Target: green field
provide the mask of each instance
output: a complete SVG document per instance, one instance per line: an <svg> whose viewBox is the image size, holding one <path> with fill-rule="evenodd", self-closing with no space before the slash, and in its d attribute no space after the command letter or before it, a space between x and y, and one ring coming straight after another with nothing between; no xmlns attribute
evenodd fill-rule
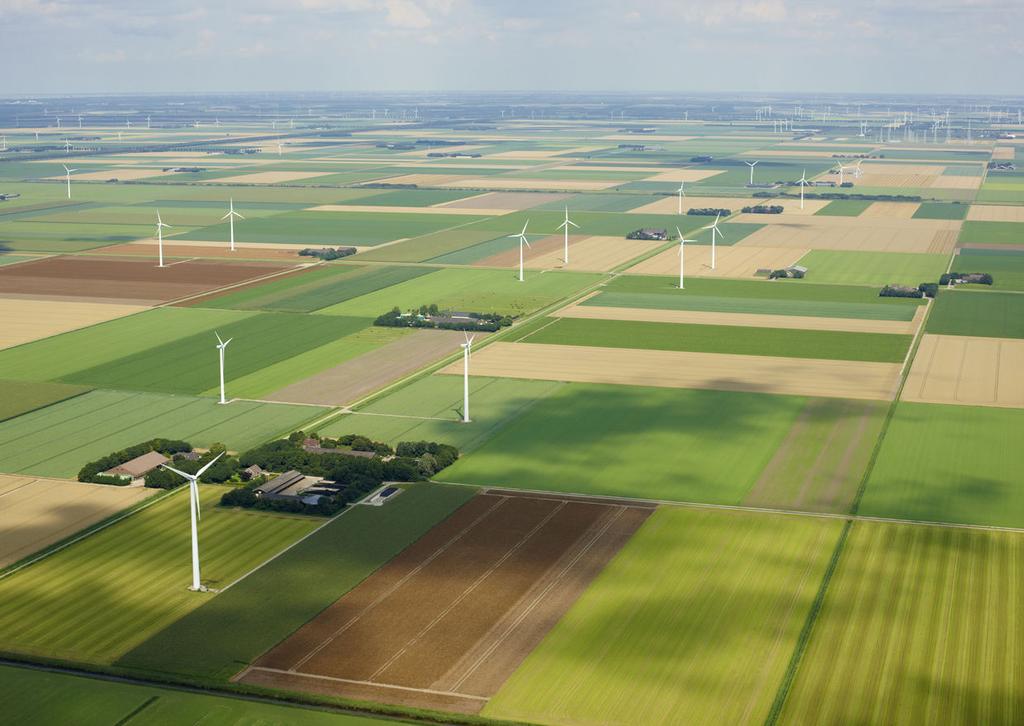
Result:
<svg viewBox="0 0 1024 726"><path fill-rule="evenodd" d="M1024 224L1009 222L965 221L962 226L958 240L958 244L966 244L970 243L1004 245L1024 245Z"/></svg>
<svg viewBox="0 0 1024 726"><path fill-rule="evenodd" d="M796 263L808 268L807 278L817 282L851 285L868 285L880 287L887 284L917 285L923 282L938 282L939 278L946 270L950 256L943 254L846 251L832 250L811 250Z"/></svg>
<svg viewBox="0 0 1024 726"><path fill-rule="evenodd" d="M931 219L954 220L961 220L965 218L970 205L953 203L952 204L928 202L923 202L913 216L916 219Z"/></svg>
<svg viewBox="0 0 1024 726"><path fill-rule="evenodd" d="M1024 338L1024 296L1013 293L983 292L972 290L957 291L940 291L928 320L926 329L927 333L992 337Z"/></svg>
<svg viewBox="0 0 1024 726"><path fill-rule="evenodd" d="M601 574L484 709L483 715L538 723L607 724L660 723L714 724L764 723L842 525L838 521L764 514L663 508L656 512Z"/></svg>
<svg viewBox="0 0 1024 726"><path fill-rule="evenodd" d="M471 488L416 484L383 508L357 506L226 592L206 601L202 606L140 644L118 661L118 665L152 671L176 672L225 680L319 613L451 513L476 493Z"/></svg>
<svg viewBox="0 0 1024 726"><path fill-rule="evenodd" d="M527 489L673 500L737 504L743 499L791 427L806 400L798 397L703 390L671 389L572 383L565 385L527 409L525 413L503 427L484 444L438 475L442 481Z"/></svg>
<svg viewBox="0 0 1024 726"><path fill-rule="evenodd" d="M436 258L494 238L496 233L485 230L472 230L460 228L425 235L413 239L368 250L360 253L354 259L358 262L362 261L407 262L421 262Z"/></svg>
<svg viewBox="0 0 1024 726"><path fill-rule="evenodd" d="M1024 717L1024 703L1021 699L1019 668L1024 659L1024 642L1018 622L1024 605L1024 583L1019 563L1024 559L1024 537L1016 533L863 522L855 522L780 718L782 724L832 723L837 724L872 723L1019 724Z"/></svg>
<svg viewBox="0 0 1024 726"><path fill-rule="evenodd" d="M712 325L571 318L541 318L526 325L507 339L531 343L749 355L887 362L902 362L912 340L910 335Z"/></svg>
<svg viewBox="0 0 1024 726"><path fill-rule="evenodd" d="M81 394L91 390L87 387L61 383L47 382L5 381L0 380L0 422L17 416Z"/></svg>
<svg viewBox="0 0 1024 726"><path fill-rule="evenodd" d="M1024 452L1018 443L1024 422L1024 410L1017 409L912 403L900 403L885 438L860 507L861 514L904 519L1013 527L1024 527L1024 489L1020 484L1019 473L1024 465Z"/></svg>
<svg viewBox="0 0 1024 726"><path fill-rule="evenodd" d="M0 597L6 605L0 613L0 643L4 650L70 660L109 663L167 625L216 596L211 593L193 593L188 588L191 578L187 488L180 488L176 493L85 539L0 581ZM203 581L208 587L221 589L317 526L324 520L251 511L221 509L215 506L224 488L204 486L201 493L203 515L199 530Z"/></svg>
<svg viewBox="0 0 1024 726"><path fill-rule="evenodd" d="M58 477L74 477L86 462L129 446L157 437L183 439L201 448L217 442L225 443L231 450L244 450L284 432L292 430L326 411L317 407L237 401L222 407L214 399L114 391L97 390L0 423L0 471Z"/></svg>
<svg viewBox="0 0 1024 726"><path fill-rule="evenodd" d="M972 289L984 290L989 289L1015 291L1019 292L1024 291L1024 251L1009 251L1003 252L995 250L962 248L953 262L952 270L962 272L987 272L993 275L993 286L970 285Z"/></svg>
<svg viewBox="0 0 1024 726"><path fill-rule="evenodd" d="M866 200L835 200L830 202L815 213L816 215L825 216L839 216L854 217L858 216L874 202Z"/></svg>

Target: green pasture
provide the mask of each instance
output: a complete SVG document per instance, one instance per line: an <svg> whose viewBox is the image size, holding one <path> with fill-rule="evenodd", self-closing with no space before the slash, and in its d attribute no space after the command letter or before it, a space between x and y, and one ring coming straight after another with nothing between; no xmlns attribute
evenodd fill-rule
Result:
<svg viewBox="0 0 1024 726"><path fill-rule="evenodd" d="M1019 474L1024 466L1024 452L1018 442L1024 423L1024 410L1018 409L900 402L888 430L861 504L860 514L905 519L1014 527L1024 527L1024 491L1021 487Z"/></svg>
<svg viewBox="0 0 1024 726"><path fill-rule="evenodd" d="M412 239L371 249L360 253L353 259L357 262L365 261L388 262L421 262L440 257L494 238L496 233L485 230L471 231L465 227L425 235Z"/></svg>
<svg viewBox="0 0 1024 726"><path fill-rule="evenodd" d="M555 318L535 320L507 339L530 343L750 355L886 362L902 362L911 342L910 335L734 326L572 318Z"/></svg>
<svg viewBox="0 0 1024 726"><path fill-rule="evenodd" d="M214 399L116 391L96 390L65 401L0 422L0 471L56 477L74 477L85 463L128 446L157 437L183 439L200 448L220 441L233 450L242 451L281 433L294 429L326 411L318 407L238 401L221 407Z"/></svg>
<svg viewBox="0 0 1024 726"><path fill-rule="evenodd" d="M854 217L858 216L874 202L863 200L835 200L830 202L815 213L817 216L839 216Z"/></svg>
<svg viewBox="0 0 1024 726"><path fill-rule="evenodd" d="M585 726L615 723L765 723L842 525L839 521L757 513L695 510L665 506L654 513L485 707L483 716L536 723L570 723Z"/></svg>
<svg viewBox="0 0 1024 726"><path fill-rule="evenodd" d="M986 178L977 194L975 201L979 203L1000 203L1019 204L1024 203L1024 175L1012 175L1000 173L998 174L991 174Z"/></svg>
<svg viewBox="0 0 1024 726"><path fill-rule="evenodd" d="M217 597L209 598L196 609L157 632L151 631L148 640L136 639L135 646L118 661L118 665L149 671L173 672L225 680L299 628L428 531L474 495L475 489L431 484L413 485L383 508L360 506L351 508L316 533Z"/></svg>
<svg viewBox="0 0 1024 726"><path fill-rule="evenodd" d="M68 222L48 222L31 220L0 221L0 244L12 250L36 252L73 252L151 237L155 232L155 220L153 225L101 223L84 225Z"/></svg>
<svg viewBox="0 0 1024 726"><path fill-rule="evenodd" d="M997 250L961 248L952 265L953 271L965 272L987 272L993 275L993 286L969 285L967 289L984 290L988 289L1024 292L1024 251L1007 250L1004 252Z"/></svg>
<svg viewBox="0 0 1024 726"><path fill-rule="evenodd" d="M782 712L779 723L873 723L1018 724L1024 716L1018 669L1024 658L1024 641L1017 621L1024 605L1024 582L1019 564L1024 557L1024 537L1016 533L855 521Z"/></svg>
<svg viewBox="0 0 1024 726"><path fill-rule="evenodd" d="M964 221L958 239L958 244L1024 245L1024 224L1011 222Z"/></svg>
<svg viewBox="0 0 1024 726"><path fill-rule="evenodd" d="M966 216L970 205L953 203L949 204L943 203L923 202L913 216L916 219L964 220Z"/></svg>
<svg viewBox="0 0 1024 726"><path fill-rule="evenodd" d="M87 387L55 382L45 382L6 380L0 380L0 422L17 416L81 394L91 390Z"/></svg>
<svg viewBox="0 0 1024 726"><path fill-rule="evenodd" d="M790 428L806 399L797 397L714 391L571 383L562 386L533 405L472 452L438 475L442 481L566 492L730 504L740 503Z"/></svg>
<svg viewBox="0 0 1024 726"><path fill-rule="evenodd" d="M1024 296L1008 292L983 292L976 290L940 290L927 323L926 332L938 334L1016 338L1024 338Z"/></svg>
<svg viewBox="0 0 1024 726"><path fill-rule="evenodd" d="M77 661L108 663L216 595L189 591L191 574L188 488L181 488L174 494L0 581L0 596L6 605L0 613L0 648L12 652ZM202 520L199 526L203 583L212 588L223 588L323 522L314 518L215 507L224 488L206 485L201 489Z"/></svg>
<svg viewBox="0 0 1024 726"><path fill-rule="evenodd" d="M898 284L916 286L923 282L937 282L946 269L950 255L940 254L827 250L811 250L796 263L808 268L807 278L817 282L853 285L869 285L881 287L887 284Z"/></svg>

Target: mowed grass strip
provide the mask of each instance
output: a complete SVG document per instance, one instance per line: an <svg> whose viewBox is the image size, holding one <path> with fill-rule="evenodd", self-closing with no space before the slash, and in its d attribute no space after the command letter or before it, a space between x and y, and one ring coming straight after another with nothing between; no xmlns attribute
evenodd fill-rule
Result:
<svg viewBox="0 0 1024 726"><path fill-rule="evenodd" d="M960 291L941 291L937 296L926 326L927 333L989 337L1024 338L1024 295L1009 293L964 290Z"/></svg>
<svg viewBox="0 0 1024 726"><path fill-rule="evenodd" d="M215 596L188 591L191 576L187 489L182 490L110 527L0 581L0 597L6 605L0 613L0 647L8 651L73 660L108 663L176 619ZM314 528L320 522L313 518L219 509L215 505L224 490L220 487L201 487L203 514L200 531L204 583L213 588L224 586Z"/></svg>
<svg viewBox="0 0 1024 726"><path fill-rule="evenodd" d="M205 447L218 442L226 444L231 450L244 450L274 436L293 429L325 412L325 408L239 401L221 407L214 399L104 390L94 391L0 422L0 471L62 478L75 476L85 463L104 455L156 437L184 439L196 446Z"/></svg>
<svg viewBox="0 0 1024 726"><path fill-rule="evenodd" d="M437 475L443 481L524 489L739 505L787 433L807 400L801 397L731 392L570 383L564 385L530 407L477 448Z"/></svg>
<svg viewBox="0 0 1024 726"><path fill-rule="evenodd" d="M1024 608L1024 537L1017 533L866 522L855 522L779 720L782 724L851 723L1019 724L1024 718L1024 704L1020 692L1020 668L1024 658L1024 642L1018 616Z"/></svg>
<svg viewBox="0 0 1024 726"><path fill-rule="evenodd" d="M62 383L46 382L8 381L0 380L0 421L8 419L84 393L91 389L88 387Z"/></svg>
<svg viewBox="0 0 1024 726"><path fill-rule="evenodd" d="M482 715L519 721L580 724L683 723L691 724L764 723L841 527L837 521L740 512L705 511L663 507L650 518L487 705Z"/></svg>
<svg viewBox="0 0 1024 726"><path fill-rule="evenodd" d="M128 652L117 665L152 671L172 672L226 680L265 651L277 644L450 514L476 493L472 488L422 484L412 486L383 508L356 506L272 562Z"/></svg>
<svg viewBox="0 0 1024 726"><path fill-rule="evenodd" d="M1020 472L1024 470L1024 450L1020 445L1020 434L1024 429L1024 410L1003 408L901 402L889 427L860 506L860 514L904 519L1013 527L1024 527L1024 489L1020 482Z"/></svg>
<svg viewBox="0 0 1024 726"><path fill-rule="evenodd" d="M304 315L285 313L260 313L214 330L193 335L66 376L65 381L122 389L171 393L198 394L218 384L219 371L216 332L224 340L232 340L226 351L225 380L230 381L285 361L297 355L363 329L369 325L369 320L336 316Z"/></svg>
<svg viewBox="0 0 1024 726"><path fill-rule="evenodd" d="M884 362L899 362L903 360L911 342L911 335L766 328L754 327L567 318L555 318L535 322L510 339L533 343L749 355Z"/></svg>

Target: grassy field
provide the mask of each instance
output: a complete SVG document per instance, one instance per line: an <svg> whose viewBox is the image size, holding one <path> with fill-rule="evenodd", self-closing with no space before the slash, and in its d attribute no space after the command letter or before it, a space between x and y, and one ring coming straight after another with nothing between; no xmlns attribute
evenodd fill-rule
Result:
<svg viewBox="0 0 1024 726"><path fill-rule="evenodd" d="M73 660L108 663L188 612L216 596L188 591L191 576L187 489L182 489L161 501L29 567L0 580L0 596L6 604L0 616L0 648L9 651ZM223 487L202 487L203 512L200 535L203 582L213 589L225 586L312 529L323 520L285 515L216 508Z"/></svg>
<svg viewBox="0 0 1024 726"><path fill-rule="evenodd" d="M842 524L836 521L747 513L661 508L644 525L484 709L484 715L520 721L579 724L685 723L690 724L764 723Z"/></svg>
<svg viewBox="0 0 1024 726"><path fill-rule="evenodd" d="M1024 292L1024 251L1007 251L1003 253L993 250L964 248L960 250L959 254L954 260L952 270L962 272L987 272L993 275L993 286L972 285L971 288L981 290L991 289Z"/></svg>
<svg viewBox="0 0 1024 726"><path fill-rule="evenodd" d="M833 200L814 214L821 216L841 216L854 217L858 216L874 202L863 200Z"/></svg>
<svg viewBox="0 0 1024 726"><path fill-rule="evenodd" d="M808 268L808 277L815 282L879 286L890 284L918 285L923 282L938 282L939 277L946 271L949 256L944 254L928 254L826 250L811 250L796 263Z"/></svg>
<svg viewBox="0 0 1024 726"><path fill-rule="evenodd" d="M87 387L61 383L47 382L0 381L0 421L8 419L84 393L91 389Z"/></svg>
<svg viewBox="0 0 1024 726"><path fill-rule="evenodd" d="M96 390L77 397L0 423L0 470L9 473L27 473L41 476L74 477L86 462L128 446L157 437L185 439L199 448L221 441L232 450L244 450L278 434L295 428L326 411L319 407L237 401L221 407L213 399L115 391Z"/></svg>
<svg viewBox="0 0 1024 726"><path fill-rule="evenodd" d="M368 250L360 253L353 259L357 261L412 262L421 262L436 258L494 238L496 233L485 230L470 230L466 228L459 228L425 235L409 240Z"/></svg>
<svg viewBox="0 0 1024 726"><path fill-rule="evenodd" d="M533 343L750 355L886 362L902 362L911 343L911 336L907 335L731 326L568 318L552 318L533 321L508 339Z"/></svg>
<svg viewBox="0 0 1024 726"><path fill-rule="evenodd" d="M1024 490L1020 485L1019 473L1024 465L1024 453L1019 444L1019 436L1024 424L1024 410L937 404L900 403L885 438L861 504L860 512L869 515L918 520L1015 527L1024 527Z"/></svg>
<svg viewBox="0 0 1024 726"><path fill-rule="evenodd" d="M987 293L965 289L964 291L941 291L937 297L926 327L927 332L938 334L1017 338L1024 338L1024 296L1012 293Z"/></svg>
<svg viewBox="0 0 1024 726"><path fill-rule="evenodd" d="M405 310L435 303L441 307L460 311L491 312L514 315L522 315L555 302L568 295L600 280L601 276L597 274L558 272L540 273L527 273L525 281L521 284L513 271L491 270L444 269L320 310L325 314L359 317L375 317L397 306Z"/></svg>
<svg viewBox="0 0 1024 726"><path fill-rule="evenodd" d="M959 244L975 243L990 244L1024 245L1024 224L1009 222L965 221L962 226L958 240Z"/></svg>
<svg viewBox="0 0 1024 726"><path fill-rule="evenodd" d="M118 665L152 671L177 672L225 680L316 615L447 516L476 492L470 488L416 484L383 508L357 506L240 583L138 645L118 661Z"/></svg>
<svg viewBox="0 0 1024 726"><path fill-rule="evenodd" d="M1024 537L1017 533L855 522L781 716L780 723L882 723L1019 724L1024 718L1024 702L1021 698L1019 670L1024 658L1024 642L1018 622L1024 603L1024 583L1019 563L1024 559Z"/></svg>
<svg viewBox="0 0 1024 726"><path fill-rule="evenodd" d="M498 431L492 438L437 476L443 481L553 491L730 504L740 503L789 430L806 400L798 397L699 390L668 389L572 383L561 386Z"/></svg>
<svg viewBox="0 0 1024 726"><path fill-rule="evenodd" d="M961 220L965 218L969 209L969 205L965 204L952 204L928 202L923 202L913 216L916 219L930 219Z"/></svg>
<svg viewBox="0 0 1024 726"><path fill-rule="evenodd" d="M268 704L221 696L207 695L154 687L148 687L8 666L0 666L0 701L4 706L5 719L13 723L58 724L76 724L80 726L106 726L130 723L134 726L158 725L172 723L215 723L225 726L243 726L251 724L274 724L282 726L368 726L392 722L289 706Z"/></svg>

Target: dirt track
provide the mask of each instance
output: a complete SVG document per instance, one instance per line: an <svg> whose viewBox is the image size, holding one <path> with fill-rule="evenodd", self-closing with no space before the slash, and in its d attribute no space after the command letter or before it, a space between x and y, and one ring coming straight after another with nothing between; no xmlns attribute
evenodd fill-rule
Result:
<svg viewBox="0 0 1024 726"><path fill-rule="evenodd" d="M1024 340L926 334L922 339L902 393L901 400L920 402L1024 408Z"/></svg>
<svg viewBox="0 0 1024 726"><path fill-rule="evenodd" d="M569 501L564 499L487 493L478 495L377 572L259 660L239 678L244 682L473 713L478 711L651 512L651 508Z"/></svg>

